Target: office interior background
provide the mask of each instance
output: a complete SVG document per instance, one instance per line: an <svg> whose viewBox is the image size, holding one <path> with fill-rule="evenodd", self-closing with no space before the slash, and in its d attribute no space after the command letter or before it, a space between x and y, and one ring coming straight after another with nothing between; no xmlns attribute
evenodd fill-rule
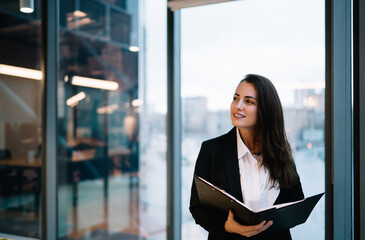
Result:
<svg viewBox="0 0 365 240"><path fill-rule="evenodd" d="M292 148L305 195L326 192L325 197L318 203L306 223L291 229L292 235L295 240L364 239L364 210L361 202L364 198L364 180L360 174L364 167L362 156L364 130L359 127L364 113L361 94L364 71L364 3L356 0L242 0L238 1L140 0L65 0L52 2L43 0L2 0L0 4L0 204L0 238L25 239L95 240L100 239L207 239L207 233L193 221L188 209L191 185L195 161L202 141L228 132L231 128L229 109L234 89L246 73L258 73L271 79L278 91L284 108L286 131Z"/></svg>

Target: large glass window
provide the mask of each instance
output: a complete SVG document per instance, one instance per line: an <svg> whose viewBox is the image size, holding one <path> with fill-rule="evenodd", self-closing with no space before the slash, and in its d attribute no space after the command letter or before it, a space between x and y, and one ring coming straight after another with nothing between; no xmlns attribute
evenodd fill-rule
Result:
<svg viewBox="0 0 365 240"><path fill-rule="evenodd" d="M161 49L165 46L156 41L156 31L149 27L147 19L158 16L152 14L151 6L134 0L65 0L60 2L58 102L58 232L59 239L153 239L162 239L166 231L166 212L166 134L165 129L166 103L165 92L152 99L151 91L155 89L150 83L166 85L166 77L160 73L166 72L164 65L165 57L155 60L155 72L147 65L153 52L148 49ZM165 24L163 14L154 20L159 22L160 29ZM149 41L143 41L147 31ZM166 9L159 1L159 9ZM143 31L146 27L151 30Z"/></svg>
<svg viewBox="0 0 365 240"><path fill-rule="evenodd" d="M206 239L207 232L199 226L195 225L188 208L194 166L202 141L228 132L232 127L229 114L229 108L234 91L240 81L246 74L253 73L268 77L275 85L279 93L284 109L286 132L294 152L294 157L301 180L305 197L324 191L324 84L325 80L324 1L258 0L256 1L239 1L185 9L181 11L181 44L183 125L182 154L182 218L182 239ZM305 224L297 226L291 230L293 239L324 239L324 198L316 207Z"/></svg>
<svg viewBox="0 0 365 240"><path fill-rule="evenodd" d="M141 235L143 239L158 240L166 239L167 225L167 163L166 159L167 155L166 123L167 111L167 78L166 27L167 23L166 16L167 1L163 0L145 0L141 9L144 9L144 23L143 34L145 38L144 45L144 67L141 71L143 75L144 82L140 83L141 95L143 102L143 107L140 116L140 130L139 134L140 142L140 153L141 163L140 172L141 186L140 190L141 194L141 207L140 211L141 217Z"/></svg>
<svg viewBox="0 0 365 240"><path fill-rule="evenodd" d="M42 76L40 68L41 42L41 16L40 1L36 1L30 9L21 9L18 1L0 1L0 43L1 47L0 56L0 235L5 237L4 233L27 237L40 238L40 216L41 162L40 158L42 124L41 117L41 84Z"/></svg>

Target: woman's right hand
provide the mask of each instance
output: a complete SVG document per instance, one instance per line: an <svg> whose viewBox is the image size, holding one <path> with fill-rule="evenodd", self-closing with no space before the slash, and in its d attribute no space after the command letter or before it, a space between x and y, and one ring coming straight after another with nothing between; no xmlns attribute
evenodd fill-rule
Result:
<svg viewBox="0 0 365 240"><path fill-rule="evenodd" d="M254 235L258 234L262 232L271 226L274 223L271 221L263 221L260 223L256 225L249 225L251 226L242 225L236 221L234 219L234 215L232 211L230 209L228 217L225 223L225 230L230 233L236 233L246 237L250 237Z"/></svg>

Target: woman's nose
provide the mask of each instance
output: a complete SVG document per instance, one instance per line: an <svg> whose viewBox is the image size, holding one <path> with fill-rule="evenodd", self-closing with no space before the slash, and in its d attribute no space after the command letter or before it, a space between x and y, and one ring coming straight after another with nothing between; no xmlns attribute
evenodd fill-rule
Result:
<svg viewBox="0 0 365 240"><path fill-rule="evenodd" d="M236 106L238 109L243 109L244 107L244 102L243 101L239 101Z"/></svg>

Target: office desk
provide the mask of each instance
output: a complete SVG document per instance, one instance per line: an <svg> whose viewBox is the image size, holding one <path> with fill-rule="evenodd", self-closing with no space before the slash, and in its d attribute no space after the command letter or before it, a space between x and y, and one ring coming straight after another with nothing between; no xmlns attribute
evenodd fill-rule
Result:
<svg viewBox="0 0 365 240"><path fill-rule="evenodd" d="M100 147L105 146L108 144L104 142L97 139L89 138L80 138L78 139L71 139L67 140L67 145L70 147L74 148L81 144L84 144L91 147Z"/></svg>
<svg viewBox="0 0 365 240"><path fill-rule="evenodd" d="M74 150L72 156L72 162L89 161L94 159L95 157L96 149L89 149L85 150Z"/></svg>
<svg viewBox="0 0 365 240"><path fill-rule="evenodd" d="M0 165L11 166L17 167L34 168L40 168L42 164L41 165L41 161L40 157L34 157L34 159L32 161L25 157L17 157L19 158L4 159L0 160Z"/></svg>
<svg viewBox="0 0 365 240"><path fill-rule="evenodd" d="M0 161L0 165L15 167L36 168L40 168L42 165L41 158L39 157L34 157L31 161L29 158L25 157L16 157L18 158L5 159L1 159ZM96 150L94 149L89 149L87 150L83 150L73 151L72 160L72 162L87 161L89 161L93 159L95 155Z"/></svg>

